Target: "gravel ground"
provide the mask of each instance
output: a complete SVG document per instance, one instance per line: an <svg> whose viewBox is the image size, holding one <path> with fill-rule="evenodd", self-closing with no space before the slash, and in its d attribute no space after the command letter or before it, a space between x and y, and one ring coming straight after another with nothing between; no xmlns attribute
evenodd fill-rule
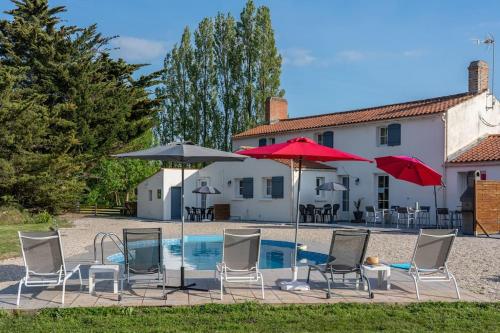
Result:
<svg viewBox="0 0 500 333"><path fill-rule="evenodd" d="M457 237L449 262L449 269L455 274L460 288L464 288L477 293L482 294L493 300L500 300L500 239L495 239L468 237ZM62 230L65 256L70 257L74 256L79 257L86 253L90 259L92 255L92 244L95 234L100 231L114 232L120 236L124 227L162 227L164 238L180 237L180 223L163 223L148 221L112 218L84 218L80 216L68 216L74 223L74 227ZM393 262L401 262L408 261L411 257L417 237L415 234L382 232L374 232L369 244L368 255L377 255L382 261ZM262 228L264 239L293 240L294 230L290 226L266 223L236 223L220 222L198 223L186 223L185 234L220 234L224 228L255 226ZM310 227L303 227L299 234L299 242L307 244L310 250L324 252L328 251L331 234L331 229ZM22 267L13 270L13 266L23 265L20 257L0 261L0 281L11 281L18 280L23 273Z"/></svg>

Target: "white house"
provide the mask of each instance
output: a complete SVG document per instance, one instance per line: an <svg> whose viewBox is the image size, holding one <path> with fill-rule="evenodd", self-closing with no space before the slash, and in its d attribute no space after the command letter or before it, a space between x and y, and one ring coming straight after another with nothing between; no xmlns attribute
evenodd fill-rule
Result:
<svg viewBox="0 0 500 333"><path fill-rule="evenodd" d="M288 222L293 218L293 197L292 184L296 183L299 171L291 171L290 161L284 160L275 161L271 160L258 160L249 158L242 162L215 162L202 169L196 170L185 170L185 206L192 207L207 207L217 204L229 204L231 219L242 220ZM156 174L142 182L138 187L138 217L162 220L180 219L181 209L180 189L181 181L179 169L162 169ZM303 164L301 202L314 204L320 206L332 202L333 198L330 192L315 191L315 187L323 183L336 180L335 168L321 163L305 161ZM192 189L203 185L210 185L218 189L222 193L217 195L209 195L193 194Z"/></svg>
<svg viewBox="0 0 500 333"><path fill-rule="evenodd" d="M268 98L266 105L266 123L233 136L233 148L237 150L246 146L258 146L281 142L300 136L311 138L322 144L372 159L376 157L390 155L407 155L417 157L442 174L445 187L438 189L438 206L456 209L460 204L459 199L472 172L479 170L485 179L500 179L500 104L488 90L488 65L482 61L473 61L468 68L468 92L452 95L335 113L288 119L287 101L280 98ZM289 165L276 161L248 159L244 162L215 163L186 175L186 206L207 206L217 203L230 203L232 217L251 220L289 221L293 215L291 184L296 182L297 171L292 174ZM376 168L375 164L352 162L331 162L323 164L308 165L303 175L301 203L312 203L318 205L333 201L341 205L340 218L351 219L353 208L352 201L363 197L363 206L374 205L380 208L388 208L393 205L408 206L418 203L422 206L433 206L433 188L422 187L393 178ZM170 204L179 205L171 193L171 189L180 186L179 171L164 170L139 185L138 216L162 219L172 219ZM324 181L337 181L348 187L349 191L332 194L316 192L314 187ZM203 181L221 190L222 194L204 197L189 192ZM279 183L276 177L282 177L283 197L273 197L272 186ZM157 200L158 183L161 187L161 196L164 202L153 208L151 203L143 203L145 199ZM247 192L250 181L253 190L251 198Z"/></svg>
<svg viewBox="0 0 500 333"><path fill-rule="evenodd" d="M488 89L488 65L482 61L473 61L468 68L468 78L469 90L465 93L336 113L296 118L288 118L286 99L272 98L267 100L266 113L268 124L255 127L233 137L233 147L265 145L274 142L279 143L294 137L303 136L311 138L322 144L357 154L370 159L381 156L392 155L406 155L418 157L443 175L443 180L446 187L438 189L438 206L456 209L460 203L459 198L465 188L467 172L480 168L488 179L500 179L500 157L492 153L474 160L463 161L457 157L492 135L500 134L500 104L491 94ZM376 168L375 164L340 162L326 163L337 168L337 181L348 184L350 191L341 198L339 193L336 201L340 203L344 218L348 219L353 209L351 201L363 197L363 204L387 208L393 205L414 205L417 201L422 206L433 206L432 188L421 187L392 178ZM489 150L500 151L500 140L492 141Z"/></svg>

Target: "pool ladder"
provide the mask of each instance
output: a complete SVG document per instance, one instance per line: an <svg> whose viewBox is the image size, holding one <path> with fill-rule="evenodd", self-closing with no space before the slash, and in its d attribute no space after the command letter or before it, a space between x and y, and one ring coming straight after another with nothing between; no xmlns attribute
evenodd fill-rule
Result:
<svg viewBox="0 0 500 333"><path fill-rule="evenodd" d="M96 244L100 236L100 244L101 260L101 264L104 264L104 247L103 249L104 241L107 237L108 238L112 241L124 256L124 245L122 241L115 233L111 232L101 232L97 233L94 239L93 250L94 248L94 263L100 263L97 259L97 249Z"/></svg>

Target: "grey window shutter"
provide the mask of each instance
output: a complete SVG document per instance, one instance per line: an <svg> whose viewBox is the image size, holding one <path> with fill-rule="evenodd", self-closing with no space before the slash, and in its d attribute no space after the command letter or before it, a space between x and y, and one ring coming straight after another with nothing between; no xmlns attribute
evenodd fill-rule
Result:
<svg viewBox="0 0 500 333"><path fill-rule="evenodd" d="M391 124L389 125L388 126L388 146L397 146L401 145L401 125L399 124Z"/></svg>
<svg viewBox="0 0 500 333"><path fill-rule="evenodd" d="M277 177L272 177L272 198L283 198L284 196L284 177L282 176L275 176Z"/></svg>
<svg viewBox="0 0 500 333"><path fill-rule="evenodd" d="M328 132L324 132L323 135L322 139L323 141L323 145L328 147L333 148L334 144L334 133L331 131L326 131Z"/></svg>
<svg viewBox="0 0 500 333"><path fill-rule="evenodd" d="M253 178L244 178L242 179L243 185L243 198L253 198Z"/></svg>
<svg viewBox="0 0 500 333"><path fill-rule="evenodd" d="M266 146L266 138L262 138L260 139L259 140L259 144L258 142L259 147L264 146Z"/></svg>

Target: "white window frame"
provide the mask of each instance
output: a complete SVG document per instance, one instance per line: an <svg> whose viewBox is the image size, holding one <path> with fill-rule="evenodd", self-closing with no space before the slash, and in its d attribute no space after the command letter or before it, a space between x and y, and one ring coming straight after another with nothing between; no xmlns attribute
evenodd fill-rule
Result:
<svg viewBox="0 0 500 333"><path fill-rule="evenodd" d="M388 127L386 126L379 126L381 127L377 127L377 146L387 146L388 144ZM385 136L382 135L382 131L386 132L385 133ZM385 138L385 142L382 142L382 138Z"/></svg>
<svg viewBox="0 0 500 333"><path fill-rule="evenodd" d="M315 194L316 200L325 200L326 196L326 191L316 190L315 189ZM326 181L324 176L316 176L315 179L315 188L325 183L325 181Z"/></svg>
<svg viewBox="0 0 500 333"><path fill-rule="evenodd" d="M391 204L390 203L390 192L391 194L390 185L390 180L388 175L386 174L376 174L375 176L376 196L376 207L379 209L389 209ZM387 207L381 207L379 199L379 193L380 189L386 189L387 187L388 193L388 197L386 200L382 200L386 202L387 202ZM387 177L387 186L385 187L379 187L379 177Z"/></svg>
<svg viewBox="0 0 500 333"><path fill-rule="evenodd" d="M315 136L316 142L321 145L323 145L323 133L316 133Z"/></svg>
<svg viewBox="0 0 500 333"><path fill-rule="evenodd" d="M242 188L242 178L235 178L234 181L235 186L234 193L234 197L237 199L243 199Z"/></svg>
<svg viewBox="0 0 500 333"><path fill-rule="evenodd" d="M262 177L262 198L265 199L272 199L272 177Z"/></svg>

